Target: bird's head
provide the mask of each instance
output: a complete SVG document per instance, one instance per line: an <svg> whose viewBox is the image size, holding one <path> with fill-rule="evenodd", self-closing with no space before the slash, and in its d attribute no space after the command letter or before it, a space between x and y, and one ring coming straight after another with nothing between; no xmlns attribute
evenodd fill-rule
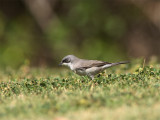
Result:
<svg viewBox="0 0 160 120"><path fill-rule="evenodd" d="M71 68L72 68L72 63L76 61L78 58L73 55L69 55L65 56L62 60L59 65L63 65L68 66Z"/></svg>

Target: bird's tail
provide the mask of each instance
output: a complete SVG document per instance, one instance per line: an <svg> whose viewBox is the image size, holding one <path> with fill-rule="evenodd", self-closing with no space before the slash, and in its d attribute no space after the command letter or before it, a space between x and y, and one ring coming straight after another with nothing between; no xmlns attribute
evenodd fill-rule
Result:
<svg viewBox="0 0 160 120"><path fill-rule="evenodd" d="M121 64L126 64L131 62L127 61L120 61L122 62L112 63L111 62L111 66L113 66Z"/></svg>
<svg viewBox="0 0 160 120"><path fill-rule="evenodd" d="M105 69L109 67L115 66L121 64L126 64L131 62L128 61L122 61L120 62L107 64L102 67Z"/></svg>

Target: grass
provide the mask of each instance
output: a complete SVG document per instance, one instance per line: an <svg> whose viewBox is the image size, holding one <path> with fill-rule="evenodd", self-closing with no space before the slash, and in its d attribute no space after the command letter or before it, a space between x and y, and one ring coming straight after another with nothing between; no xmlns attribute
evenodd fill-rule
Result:
<svg viewBox="0 0 160 120"><path fill-rule="evenodd" d="M45 68L30 68L26 66L22 66L19 70L8 69L4 70L0 70L0 119L7 120L17 120L26 119L41 120L45 119L52 120L96 120L118 120L116 119L123 120L133 119L142 120L149 120L153 119L158 120L160 119L160 113L159 115L160 107L160 65L155 62L151 61L148 65L143 66L143 62L141 60L137 60L130 64L126 65L122 65L118 66L108 69L99 76L101 77L97 77L92 81L87 77L81 77L77 75L66 69L59 69L55 68L51 69Z"/></svg>

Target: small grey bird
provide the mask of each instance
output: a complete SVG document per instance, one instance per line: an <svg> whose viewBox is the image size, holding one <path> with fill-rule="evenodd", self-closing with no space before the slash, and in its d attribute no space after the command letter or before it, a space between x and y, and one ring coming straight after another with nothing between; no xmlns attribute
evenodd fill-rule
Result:
<svg viewBox="0 0 160 120"><path fill-rule="evenodd" d="M60 65L64 65L67 66L73 71L77 74L80 75L85 76L85 75L89 76L93 81L95 75L101 72L107 68L112 67L110 66L114 66L116 65L129 63L128 61L124 61L115 63L111 63L102 61L94 60L89 60L81 59L73 55L68 55L64 57L61 62Z"/></svg>

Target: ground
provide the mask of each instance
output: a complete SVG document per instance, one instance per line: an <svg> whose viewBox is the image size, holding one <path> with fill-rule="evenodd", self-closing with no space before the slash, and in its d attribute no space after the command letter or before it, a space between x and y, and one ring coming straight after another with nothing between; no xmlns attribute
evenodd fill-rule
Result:
<svg viewBox="0 0 160 120"><path fill-rule="evenodd" d="M93 80L91 80L87 77L81 77L73 73L66 68L31 68L24 65L20 69L16 70L10 68L2 69L0 71L0 119L7 120L23 120L27 119L34 120L45 120L43 119L52 120L127 120L131 119L142 120L160 119L160 113L159 115L160 107L160 65L156 62L152 61L145 65L142 60L134 60L131 64L125 65L116 66L108 69L102 73L97 77Z"/></svg>

